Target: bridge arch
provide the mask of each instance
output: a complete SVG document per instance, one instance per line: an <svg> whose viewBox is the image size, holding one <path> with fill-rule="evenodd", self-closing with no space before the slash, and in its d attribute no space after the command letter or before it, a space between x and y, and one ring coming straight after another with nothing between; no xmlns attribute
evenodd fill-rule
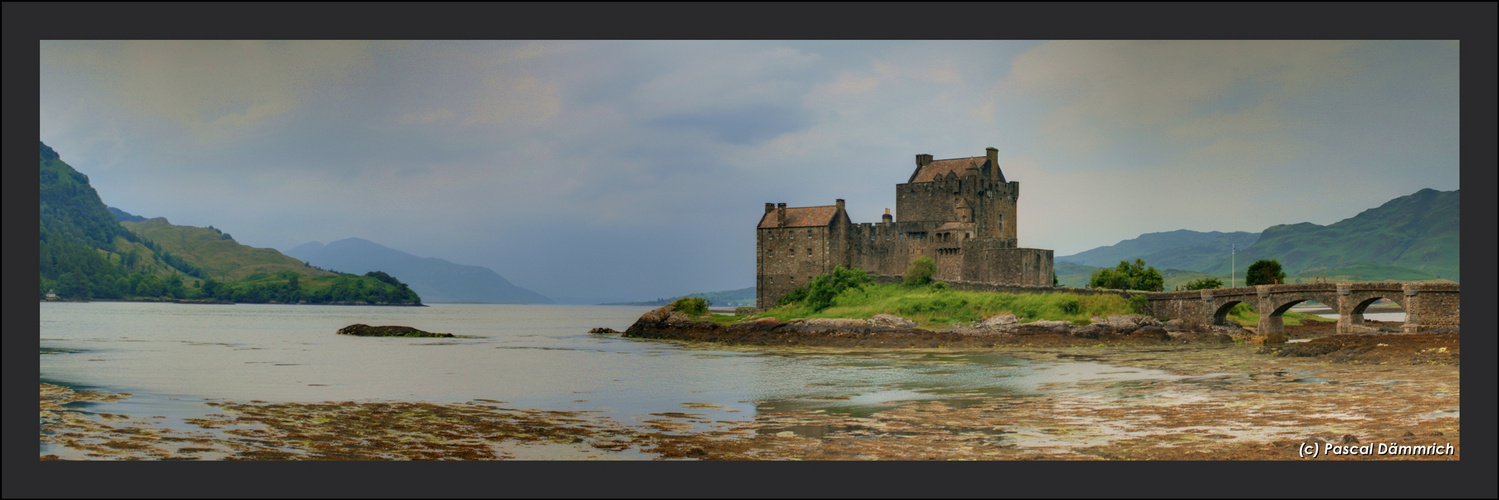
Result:
<svg viewBox="0 0 1499 500"><path fill-rule="evenodd" d="M1241 303L1246 304L1253 308L1258 305L1253 301L1234 299L1221 300L1213 314L1211 324L1219 326L1230 326L1230 322L1227 318L1228 313L1236 306ZM1236 322L1231 326L1238 326Z"/></svg>
<svg viewBox="0 0 1499 500"><path fill-rule="evenodd" d="M1405 295L1398 290L1393 292L1387 291L1380 291L1357 293L1352 293L1346 296L1345 303L1346 310L1340 316L1339 331L1348 333L1363 331L1366 327L1364 313L1371 304L1382 299L1387 299L1399 305L1405 311L1407 302Z"/></svg>

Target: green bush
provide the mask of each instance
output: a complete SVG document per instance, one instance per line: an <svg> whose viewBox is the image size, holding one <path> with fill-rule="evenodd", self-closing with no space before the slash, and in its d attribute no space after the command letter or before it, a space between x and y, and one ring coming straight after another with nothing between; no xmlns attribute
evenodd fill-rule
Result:
<svg viewBox="0 0 1499 500"><path fill-rule="evenodd" d="M782 306L799 302L804 304L813 312L821 311L832 306L835 297L847 290L862 290L866 284L870 284L872 280L865 271L855 268L849 269L838 266L832 272L819 275L806 285L798 288L778 299L777 305Z"/></svg>
<svg viewBox="0 0 1499 500"><path fill-rule="evenodd" d="M931 277L936 273L936 266L934 260L927 256L921 256L910 263L904 276L904 284L913 286L920 285L924 285L931 282Z"/></svg>
<svg viewBox="0 0 1499 500"><path fill-rule="evenodd" d="M1186 290L1198 290L1223 288L1223 283L1218 278L1208 277L1188 282L1185 286Z"/></svg>
<svg viewBox="0 0 1499 500"><path fill-rule="evenodd" d="M776 306L782 306L802 302L806 300L808 294L808 290L807 286L803 286L797 288L777 299Z"/></svg>
<svg viewBox="0 0 1499 500"><path fill-rule="evenodd" d="M1143 314L1148 306L1148 298L1144 295L1135 295L1130 297L1130 306L1132 311L1137 314Z"/></svg>
<svg viewBox="0 0 1499 500"><path fill-rule="evenodd" d="M1152 267L1147 267L1143 259L1136 259L1133 264L1122 260L1115 269L1099 269L1092 274L1088 286L1092 288L1124 290L1161 291L1164 284L1164 277Z"/></svg>
<svg viewBox="0 0 1499 500"><path fill-rule="evenodd" d="M674 309L690 316L700 316L706 314L709 303L706 299L698 297L683 297L671 303Z"/></svg>
<svg viewBox="0 0 1499 500"><path fill-rule="evenodd" d="M1282 284L1286 282L1286 275L1278 261L1269 259L1257 261L1249 266L1245 276L1245 283L1249 286L1273 284Z"/></svg>

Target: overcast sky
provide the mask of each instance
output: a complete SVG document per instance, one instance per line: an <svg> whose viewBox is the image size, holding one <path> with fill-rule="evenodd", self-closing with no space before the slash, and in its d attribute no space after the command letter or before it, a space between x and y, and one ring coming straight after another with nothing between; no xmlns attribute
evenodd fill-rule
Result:
<svg viewBox="0 0 1499 500"><path fill-rule="evenodd" d="M138 215L168 218L173 224L218 227L248 245L286 250L305 242L360 237L418 255L489 267L521 286L552 296L647 299L754 285L754 229L766 202L825 206L842 197L855 222L877 222L921 152L940 158L978 156L995 146L1007 180L1020 181L1018 243L1063 256L1161 230L1259 231L1270 225L1303 222L1329 224L1423 188L1459 188L1458 42L1437 41L1024 41L649 41L511 42L42 41L40 139L89 177L105 203Z"/></svg>

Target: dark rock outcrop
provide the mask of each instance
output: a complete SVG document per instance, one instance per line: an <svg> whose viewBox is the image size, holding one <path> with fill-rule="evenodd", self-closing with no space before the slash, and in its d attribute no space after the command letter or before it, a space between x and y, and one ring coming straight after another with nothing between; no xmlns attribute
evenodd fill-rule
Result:
<svg viewBox="0 0 1499 500"><path fill-rule="evenodd" d="M364 324L354 324L337 330L337 334L360 336L387 337L424 337L451 338L456 336L449 333L428 332L407 326L372 326Z"/></svg>
<svg viewBox="0 0 1499 500"><path fill-rule="evenodd" d="M611 328L603 327L592 328L588 333L597 334L616 334L621 333Z"/></svg>

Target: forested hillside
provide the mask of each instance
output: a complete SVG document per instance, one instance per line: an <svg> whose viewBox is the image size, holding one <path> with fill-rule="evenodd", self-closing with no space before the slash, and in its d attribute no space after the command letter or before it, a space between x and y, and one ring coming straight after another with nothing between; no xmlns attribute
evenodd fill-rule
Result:
<svg viewBox="0 0 1499 500"><path fill-rule="evenodd" d="M55 150L40 143L40 298L92 299L230 301L234 302L420 304L420 297L405 284L386 273L375 271L360 276L322 271L268 249L257 249L238 244L219 230L168 225L165 220L127 223L143 225L140 233L121 224L84 175L63 161Z"/></svg>

